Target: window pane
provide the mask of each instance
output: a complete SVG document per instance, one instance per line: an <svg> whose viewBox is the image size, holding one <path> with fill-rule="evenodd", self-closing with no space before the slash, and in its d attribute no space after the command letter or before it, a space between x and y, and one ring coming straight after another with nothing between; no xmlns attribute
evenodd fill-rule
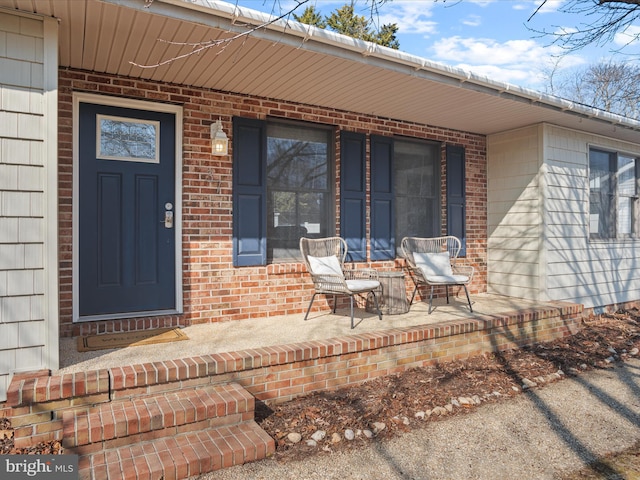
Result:
<svg viewBox="0 0 640 480"><path fill-rule="evenodd" d="M439 146L434 144L398 140L394 141L394 162L396 206L396 244L399 249L402 237L409 236L432 237L440 234L439 198L440 192L440 174Z"/></svg>
<svg viewBox="0 0 640 480"><path fill-rule="evenodd" d="M159 122L97 115L97 158L101 159L146 162L158 163L159 127Z"/></svg>
<svg viewBox="0 0 640 480"><path fill-rule="evenodd" d="M326 189L328 185L328 153L329 149L327 133L315 131L310 129L286 126L269 126L267 130L268 140L268 148L267 171L269 186L276 188L311 189Z"/></svg>
<svg viewBox="0 0 640 480"><path fill-rule="evenodd" d="M623 156L619 156L618 161L618 194L625 196L636 196L635 185L635 159Z"/></svg>
<svg viewBox="0 0 640 480"><path fill-rule="evenodd" d="M633 205L633 198L636 194L636 185L635 172L636 170L635 159L620 155L618 158L618 168L617 172L618 196L617 222L616 224L617 236L627 236L632 235L633 231L632 223Z"/></svg>
<svg viewBox="0 0 640 480"><path fill-rule="evenodd" d="M267 244L269 260L290 260L299 258L299 240L301 236L325 236L332 235L334 231L331 223L330 186L330 147L328 130L286 125L270 124L267 128L267 153L268 231Z"/></svg>
<svg viewBox="0 0 640 480"><path fill-rule="evenodd" d="M612 158L611 153L591 150L589 159L590 163L589 170L590 204L590 236L597 238L610 238L614 236L613 228L613 221L614 213L612 209L613 190L610 171Z"/></svg>
<svg viewBox="0 0 640 480"><path fill-rule="evenodd" d="M618 236L625 235L632 235L632 198L620 196L618 199L617 224L616 227Z"/></svg>

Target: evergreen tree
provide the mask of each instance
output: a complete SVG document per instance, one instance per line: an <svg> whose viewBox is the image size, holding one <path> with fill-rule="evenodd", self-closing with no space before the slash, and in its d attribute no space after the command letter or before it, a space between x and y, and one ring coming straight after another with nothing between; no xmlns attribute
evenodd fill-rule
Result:
<svg viewBox="0 0 640 480"><path fill-rule="evenodd" d="M298 22L314 26L322 29L326 29L326 22L318 11L316 11L315 6L311 5L312 6L308 6L300 16L294 13L293 16Z"/></svg>
<svg viewBox="0 0 640 480"><path fill-rule="evenodd" d="M397 24L391 24L383 25L377 32L372 28L370 20L363 16L359 16L355 14L354 3L346 4L342 7L337 9L330 15L322 18L313 5L306 8L302 15L299 16L294 14L294 18L299 22L315 26L321 28L327 28L335 32L355 38L364 40L395 49L399 49L399 43L395 35L398 30Z"/></svg>
<svg viewBox="0 0 640 480"><path fill-rule="evenodd" d="M389 47L393 49L399 49L399 42L395 35L398 30L397 24L384 24L380 29L378 33L377 31L375 42L381 45Z"/></svg>
<svg viewBox="0 0 640 480"><path fill-rule="evenodd" d="M368 40L371 34L369 26L369 21L363 16L359 16L355 14L353 2L350 6L347 4L333 12L330 16L326 17L326 22L328 27L335 32L359 39Z"/></svg>

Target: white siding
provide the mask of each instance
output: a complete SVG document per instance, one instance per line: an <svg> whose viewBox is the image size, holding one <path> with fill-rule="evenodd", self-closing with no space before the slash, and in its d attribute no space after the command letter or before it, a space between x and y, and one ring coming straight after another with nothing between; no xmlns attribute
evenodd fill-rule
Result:
<svg viewBox="0 0 640 480"><path fill-rule="evenodd" d="M539 172L541 153L539 126L526 128L491 136L487 140L488 176L488 292L531 299L539 299L542 221Z"/></svg>
<svg viewBox="0 0 640 480"><path fill-rule="evenodd" d="M5 401L7 387L14 372L58 367L57 271L56 267L57 243L56 189L57 79L57 27L56 20L0 11L0 401Z"/></svg>
<svg viewBox="0 0 640 480"><path fill-rule="evenodd" d="M587 307L611 305L640 299L640 241L594 241L589 239L588 223L589 207L588 174L588 152L590 146L594 146L640 155L640 145L617 141L609 138L591 135L546 124L544 128L544 160L547 167L545 222L547 226L545 239L547 280L546 286L548 298L555 300L567 300L582 303Z"/></svg>
<svg viewBox="0 0 640 480"><path fill-rule="evenodd" d="M640 300L640 241L629 240L611 241L594 241L589 239L588 150L593 146L640 155L640 144L632 144L551 125L539 125L491 136L487 139L488 149L488 291L496 293L538 300L563 300L585 304L587 308L611 305Z"/></svg>

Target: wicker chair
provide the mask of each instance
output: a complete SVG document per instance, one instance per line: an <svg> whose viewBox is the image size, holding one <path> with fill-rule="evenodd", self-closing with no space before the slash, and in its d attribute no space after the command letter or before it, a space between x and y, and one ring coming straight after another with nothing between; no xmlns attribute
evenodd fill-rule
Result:
<svg viewBox="0 0 640 480"><path fill-rule="evenodd" d="M402 239L401 247L406 263L415 286L410 302L411 305L419 287L423 285L431 286L428 314L432 312L434 286L445 286L447 302L449 304L449 286L462 286L465 291L470 311L473 311L467 288L467 284L471 282L475 269L471 266L460 266L456 263L461 247L461 242L457 237L451 236L430 238L406 237Z"/></svg>
<svg viewBox="0 0 640 480"><path fill-rule="evenodd" d="M351 329L354 329L354 295L369 293L373 294L374 304L380 320L382 317L375 291L380 288L380 283L377 278L377 272L372 269L344 269L344 263L347 253L347 246L345 241L339 237L313 239L302 237L300 241L300 250L307 269L311 275L315 289L304 319L307 320L313 302L317 294L333 295L333 312L336 312L336 295L348 295L350 299Z"/></svg>

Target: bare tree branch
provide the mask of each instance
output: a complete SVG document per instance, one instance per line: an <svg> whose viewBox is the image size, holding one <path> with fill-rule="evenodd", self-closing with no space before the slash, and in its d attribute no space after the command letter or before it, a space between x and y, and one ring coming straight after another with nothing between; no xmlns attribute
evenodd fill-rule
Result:
<svg viewBox="0 0 640 480"><path fill-rule="evenodd" d="M173 45L191 47L191 50L183 54L175 56L154 64L141 64L131 61L129 63L143 69L155 68L172 63L175 61L199 54L211 48L217 47L221 47L220 53L231 43L240 39L244 39L253 33L288 17L301 6L311 0L296 0L296 4L284 13L265 22L258 25L253 25L247 24L248 30L222 39L210 40L203 42L178 42L161 39L157 39L157 41ZM150 7L154 0L145 0L146 7Z"/></svg>
<svg viewBox="0 0 640 480"><path fill-rule="evenodd" d="M558 11L562 13L573 15L576 19L585 20L571 28L555 25L552 30L537 30L530 27L530 30L542 36L553 38L552 44L558 44L569 52L577 51L591 44L602 46L611 42L617 33L626 33L629 37L627 45L640 40L640 33L629 33L628 28L640 20L640 0L568 0ZM527 21L531 21L535 16L549 0L544 0ZM620 51L623 47L613 51Z"/></svg>

